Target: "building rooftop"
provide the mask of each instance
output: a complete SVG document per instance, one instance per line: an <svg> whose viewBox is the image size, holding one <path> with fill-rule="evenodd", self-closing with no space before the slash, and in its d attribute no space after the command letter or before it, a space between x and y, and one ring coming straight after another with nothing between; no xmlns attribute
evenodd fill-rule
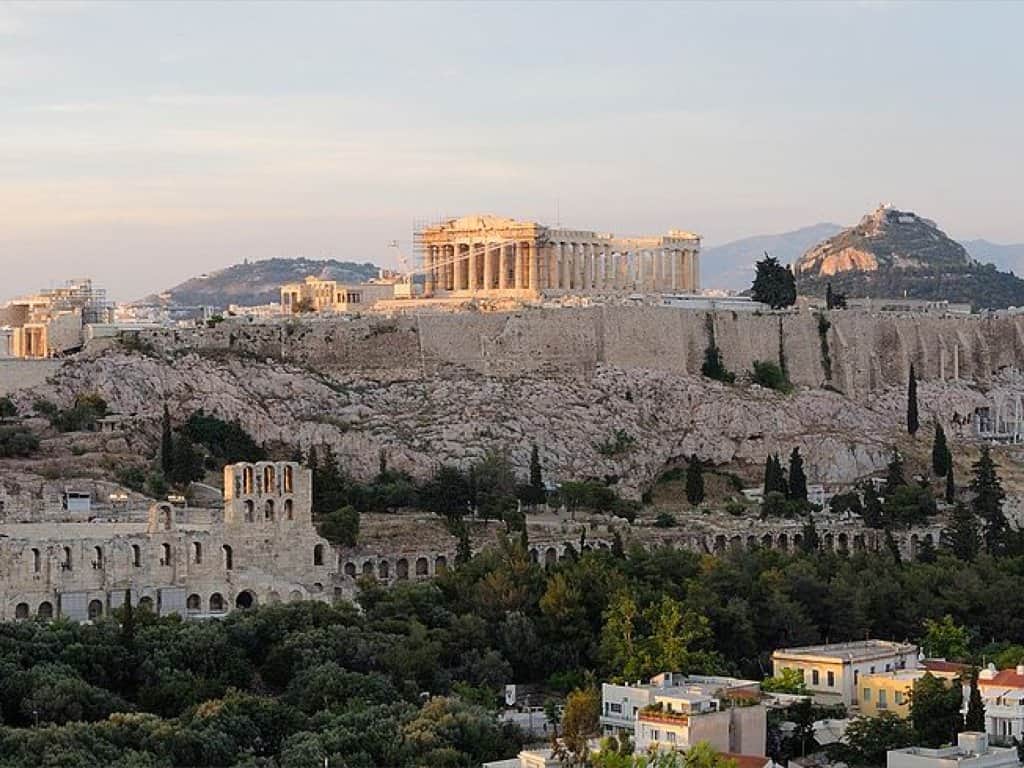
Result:
<svg viewBox="0 0 1024 768"><path fill-rule="evenodd" d="M849 662L864 661L895 654L917 653L918 647L910 643L869 639L868 640L816 645L810 646L778 649L773 652L773 656L790 657L822 658Z"/></svg>
<svg viewBox="0 0 1024 768"><path fill-rule="evenodd" d="M989 686L1009 689L1012 688L1024 688L1024 668L1018 667L1014 669L1007 669L996 672L992 677L986 676L986 672L994 672L994 670L984 670L979 674L978 683L979 687L984 687Z"/></svg>

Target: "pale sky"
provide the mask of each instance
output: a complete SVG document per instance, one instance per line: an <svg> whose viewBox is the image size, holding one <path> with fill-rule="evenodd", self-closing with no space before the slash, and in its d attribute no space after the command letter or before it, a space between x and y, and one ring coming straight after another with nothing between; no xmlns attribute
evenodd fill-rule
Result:
<svg viewBox="0 0 1024 768"><path fill-rule="evenodd" d="M302 255L391 263L390 239L409 249L413 220L478 212L523 217L616 233L655 233L678 227L702 233L710 244L828 221L849 224L884 200L934 219L954 237L1023 242L1024 4L805 3L801 4L483 3L269 4L154 3L16 4L0 2L0 300L75 276L91 276L119 299L131 299L244 259Z"/></svg>

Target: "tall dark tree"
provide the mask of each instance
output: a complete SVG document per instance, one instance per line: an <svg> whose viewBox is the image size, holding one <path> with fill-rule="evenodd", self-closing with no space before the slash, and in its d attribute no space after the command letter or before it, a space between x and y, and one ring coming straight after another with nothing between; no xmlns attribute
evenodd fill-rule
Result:
<svg viewBox="0 0 1024 768"><path fill-rule="evenodd" d="M173 450L174 444L171 426L171 420L167 403L165 401L163 410L161 443L160 450L160 463L165 476L169 475L171 470L173 459Z"/></svg>
<svg viewBox="0 0 1024 768"><path fill-rule="evenodd" d="M906 485L903 460L898 450L894 450L892 458L887 466L886 479L884 491L886 496L893 494L898 487Z"/></svg>
<svg viewBox="0 0 1024 768"><path fill-rule="evenodd" d="M944 496L947 503L953 503L956 495L956 488L954 474L954 467L950 456L946 474L945 491Z"/></svg>
<svg viewBox="0 0 1024 768"><path fill-rule="evenodd" d="M863 493L864 497L862 518L866 527L874 529L880 529L883 524L883 508L882 503L873 485L869 483L864 489Z"/></svg>
<svg viewBox="0 0 1024 768"><path fill-rule="evenodd" d="M832 290L831 282L828 282L826 289L826 308L830 310L835 309L845 309L847 305L846 295Z"/></svg>
<svg viewBox="0 0 1024 768"><path fill-rule="evenodd" d="M802 527L800 547L803 552L808 553L816 552L821 546L820 536L818 532L812 515L808 515L808 518Z"/></svg>
<svg viewBox="0 0 1024 768"><path fill-rule="evenodd" d="M788 485L789 497L794 500L806 502L808 497L807 486L807 478L804 469L804 462L798 448L794 448L791 453L789 460L789 472Z"/></svg>
<svg viewBox="0 0 1024 768"><path fill-rule="evenodd" d="M766 497L770 493L775 492L787 495L789 490L785 474L782 468L781 462L777 454L769 454L766 460L764 479L764 487L763 492Z"/></svg>
<svg viewBox="0 0 1024 768"><path fill-rule="evenodd" d="M919 428L919 416L917 394L917 383L914 366L911 363L909 375L908 389L907 410L907 428L910 435L915 435Z"/></svg>
<svg viewBox="0 0 1024 768"><path fill-rule="evenodd" d="M183 487L195 480L203 478L203 455L198 452L190 439L180 433L173 444L173 451L170 471L168 477L171 483Z"/></svg>
<svg viewBox="0 0 1024 768"><path fill-rule="evenodd" d="M940 423L936 420L932 451L932 465L933 473L938 477L944 477L948 473L951 460L951 454L944 431Z"/></svg>
<svg viewBox="0 0 1024 768"><path fill-rule="evenodd" d="M985 732L985 707L978 686L978 672L975 668L971 677L967 711L964 720L965 731Z"/></svg>
<svg viewBox="0 0 1024 768"><path fill-rule="evenodd" d="M704 501L705 493L703 474L703 466L698 458L695 454L691 456L687 465L685 482L687 499L691 505L697 505Z"/></svg>
<svg viewBox="0 0 1024 768"><path fill-rule="evenodd" d="M997 471L997 467L991 456L989 447L985 445L977 462L972 465L973 475L970 488L975 495L971 503L972 510L982 522L982 537L986 551L990 554L995 554L1001 551L1005 545L1009 532L1009 526L1002 505L1005 495Z"/></svg>
<svg viewBox="0 0 1024 768"><path fill-rule="evenodd" d="M529 468L529 482L531 487L542 494L545 488L542 475L542 468L539 456L539 449L535 443L531 449Z"/></svg>
<svg viewBox="0 0 1024 768"><path fill-rule="evenodd" d="M957 559L967 562L973 561L977 555L980 547L980 540L977 519L973 512L962 503L957 503L951 515L948 528L942 531L941 542Z"/></svg>
<svg viewBox="0 0 1024 768"><path fill-rule="evenodd" d="M796 301L796 289L794 276L789 267L782 265L765 251L764 258L756 263L756 275L752 287L752 298L756 301L764 303L776 309L792 306Z"/></svg>

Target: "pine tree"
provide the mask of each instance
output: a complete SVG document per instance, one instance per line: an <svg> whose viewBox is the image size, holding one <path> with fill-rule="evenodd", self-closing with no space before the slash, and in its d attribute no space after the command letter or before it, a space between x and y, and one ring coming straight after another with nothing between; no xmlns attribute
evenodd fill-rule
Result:
<svg viewBox="0 0 1024 768"><path fill-rule="evenodd" d="M985 445L977 462L972 467L974 474L970 487L975 496L971 503L972 511L982 522L982 536L986 551L990 554L996 554L1004 548L1009 531L1008 521L1002 509L1002 505L1005 495L997 471L997 466L991 458L989 447Z"/></svg>
<svg viewBox="0 0 1024 768"><path fill-rule="evenodd" d="M956 488L954 476L954 468L951 456L947 468L945 488L945 498L946 502L951 504L954 502L956 494Z"/></svg>
<svg viewBox="0 0 1024 768"><path fill-rule="evenodd" d="M919 417L917 395L917 383L913 364L911 364L909 374L908 391L907 414L907 422L908 434L915 435L919 428Z"/></svg>
<svg viewBox="0 0 1024 768"><path fill-rule="evenodd" d="M699 504L704 500L705 494L703 475L703 466L698 458L695 454L691 456L686 469L686 497L690 504L695 506Z"/></svg>
<svg viewBox="0 0 1024 768"><path fill-rule="evenodd" d="M788 485L789 497L794 500L806 502L808 497L807 486L807 480L803 465L803 460L798 448L794 448L790 455L789 464L789 476Z"/></svg>
<svg viewBox="0 0 1024 768"><path fill-rule="evenodd" d="M904 474L904 469L903 460L898 451L894 449L892 458L887 467L886 481L884 490L886 496L891 495L898 487L906 485Z"/></svg>
<svg viewBox="0 0 1024 768"><path fill-rule="evenodd" d="M985 732L985 709L978 686L978 673L976 668L972 674L967 710L964 721L965 730L977 732Z"/></svg>
<svg viewBox="0 0 1024 768"><path fill-rule="evenodd" d="M932 463L933 473L938 477L945 477L948 471L951 459L951 455L943 428L940 423L936 420L932 451Z"/></svg>
<svg viewBox="0 0 1024 768"><path fill-rule="evenodd" d="M775 309L791 306L796 302L796 289L794 275L790 269L781 265L776 259L765 252L764 258L756 263L756 274L751 291L753 300L767 304Z"/></svg>
<svg viewBox="0 0 1024 768"><path fill-rule="evenodd" d="M980 545L977 519L971 510L961 503L957 503L950 518L949 527L943 530L941 540L943 545L957 558L966 562L974 560L978 553Z"/></svg>
<svg viewBox="0 0 1024 768"><path fill-rule="evenodd" d="M169 475L171 470L173 459L173 437L171 427L171 422L168 405L165 401L163 411L160 456L161 467L165 476Z"/></svg>

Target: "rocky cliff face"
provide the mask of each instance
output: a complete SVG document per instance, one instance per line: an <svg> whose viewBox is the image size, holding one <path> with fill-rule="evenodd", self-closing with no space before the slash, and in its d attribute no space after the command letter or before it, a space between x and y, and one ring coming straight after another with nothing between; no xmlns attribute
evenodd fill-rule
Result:
<svg viewBox="0 0 1024 768"><path fill-rule="evenodd" d="M754 386L725 386L698 376L599 364L586 376L530 372L517 376L487 376L463 369L462 375L381 381L354 374L326 374L279 361L191 353L168 359L114 352L67 361L51 384L16 395L25 408L39 395L68 404L79 391L99 391L118 412L139 414L155 451L164 401L180 420L199 408L225 419L237 419L257 440L309 446L329 444L353 474L367 479L376 472L380 449L386 452L390 466L423 478L441 463L468 463L490 451L506 451L525 478L532 444L538 445L547 478L558 480L616 476L625 494L636 497L668 466L675 466L692 453L757 479L766 454L801 447L812 481L849 481L883 468L903 429L905 396L900 389L885 389L860 404L832 391L806 388L786 397ZM925 416L935 414L957 431L952 419L988 402L987 398L964 383L922 383L920 396ZM598 449L619 429L636 440L632 448L610 456Z"/></svg>
<svg viewBox="0 0 1024 768"><path fill-rule="evenodd" d="M972 260L964 246L948 237L934 222L911 212L881 206L853 227L843 230L807 251L794 265L799 291L809 295L822 295L830 282L834 289L851 297L902 297L972 303L976 308L999 308L1024 304L1024 282L1011 274L1000 272L990 265L982 265Z"/></svg>

